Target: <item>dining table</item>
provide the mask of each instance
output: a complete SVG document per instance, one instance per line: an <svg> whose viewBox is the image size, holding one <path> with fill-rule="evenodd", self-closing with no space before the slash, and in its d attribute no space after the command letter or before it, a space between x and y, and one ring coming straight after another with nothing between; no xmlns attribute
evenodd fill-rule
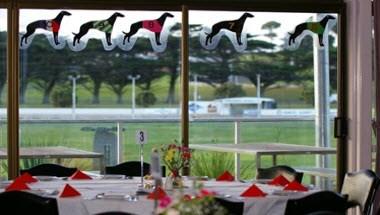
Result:
<svg viewBox="0 0 380 215"><path fill-rule="evenodd" d="M120 211L142 215L151 215L155 205L154 200L148 199L146 195L137 195L136 192L140 183L140 177L136 177L125 179L108 179L100 177L89 180L71 180L67 178L63 178L51 177L50 179L45 177L37 182L29 184L30 190L28 191L40 195L57 199L59 215L82 215L95 214L110 211ZM201 181L203 188L215 192L217 196L233 201L244 202L244 215L253 215L276 214L281 215L285 212L287 200L293 198L299 198L316 191L314 189L306 192L287 191L283 191L283 187L266 184L261 181L249 180L251 181L218 181L214 180ZM250 187L253 183L268 195L264 197L241 197L240 194ZM76 197L68 197L64 198L60 197L60 193L67 183L78 191L81 195ZM184 178L184 188L181 192L187 193L191 194L195 192L194 184L194 180ZM2 181L0 184L0 192L4 192L5 188L11 181ZM179 190L166 191L168 195L174 196L178 194ZM152 180L145 180L144 184L153 184Z"/></svg>

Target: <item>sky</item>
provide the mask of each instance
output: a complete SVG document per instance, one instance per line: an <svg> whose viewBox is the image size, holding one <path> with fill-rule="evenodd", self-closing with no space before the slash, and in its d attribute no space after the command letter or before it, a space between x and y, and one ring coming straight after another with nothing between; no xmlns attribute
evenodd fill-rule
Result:
<svg viewBox="0 0 380 215"><path fill-rule="evenodd" d="M296 25L309 19L314 14L308 13L271 13L248 11L235 12L217 11L189 11L189 24L201 24L209 27L216 23L221 21L238 19L244 12L251 12L255 17L246 19L244 31L254 35L262 35L268 32L261 29L262 25L269 21L275 21L281 23L281 27L275 30L279 38L273 42L280 44L281 42L280 38L283 38L288 32L292 32ZM70 16L66 16L61 23L60 35L63 36L72 37L72 32L78 32L80 25L88 21L107 19L115 10L110 11L104 10L66 10L73 14ZM137 21L155 19L159 17L164 11L157 12L155 11L116 11L123 13L126 17L117 19L114 29L113 37L123 33L122 31L128 32L131 24ZM60 10L40 10L24 9L20 11L20 32L24 33L26 29L26 25L33 21L44 19L52 19L58 14ZM6 15L5 10L0 10L0 31L6 30ZM171 12L175 17L167 20L168 25L181 21L181 12ZM89 35L96 38L101 37L105 34L95 31L97 30L90 30ZM267 40L267 37L260 36L259 39ZM40 30L35 33L43 33L43 30Z"/></svg>

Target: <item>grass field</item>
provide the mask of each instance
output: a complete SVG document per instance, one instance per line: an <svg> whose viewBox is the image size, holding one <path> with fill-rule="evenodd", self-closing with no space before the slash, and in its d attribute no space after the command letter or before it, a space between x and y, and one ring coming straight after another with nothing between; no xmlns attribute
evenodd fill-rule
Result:
<svg viewBox="0 0 380 215"><path fill-rule="evenodd" d="M107 128L111 128L116 126L116 124L108 123L98 124L78 123L62 124L46 123L44 124L21 124L21 130L20 134L21 142L21 146L25 147L34 146L63 146L81 149L89 151L93 151L94 131L82 131L84 127L98 128L102 127ZM278 142L291 144L308 145L314 145L314 122L310 121L299 121L297 122L245 122L241 124L241 142L244 143L254 144L260 142ZM180 127L179 123L129 123L124 125L123 142L124 160L139 160L139 146L135 144L135 130L143 128L148 131L148 144L144 146L144 159L149 161L152 148L158 148L162 145L172 143L176 140L180 140ZM223 123L219 122L190 123L190 143L204 144L207 143L233 143L234 139L234 124L230 122ZM315 156L307 155L303 155L291 156L287 155L278 157L278 163L293 166L311 166L315 164ZM243 173L244 178L252 178L254 175L254 169L255 165L253 157L248 155L242 155L242 166L250 170ZM76 166L82 169L93 170L92 160L88 159L69 159L65 161L65 165L72 166ZM1 147L5 147L6 139L6 130L2 126L1 135ZM270 158L265 156L262 165L265 166L270 166ZM223 153L217 153L229 160L233 158L231 156L227 156ZM335 147L335 139L331 136L331 141ZM335 163L335 157L331 160ZM27 166L28 162L23 164Z"/></svg>

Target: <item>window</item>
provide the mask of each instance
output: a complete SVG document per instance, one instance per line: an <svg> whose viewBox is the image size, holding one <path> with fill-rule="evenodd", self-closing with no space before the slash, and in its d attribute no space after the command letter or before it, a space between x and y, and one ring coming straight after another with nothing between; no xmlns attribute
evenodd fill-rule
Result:
<svg viewBox="0 0 380 215"><path fill-rule="evenodd" d="M21 9L20 14L21 90L20 95L21 130L20 147L53 149L62 151L82 150L89 159L57 159L52 161L86 170L99 170L99 161L94 156L103 156L106 165L114 165L120 162L139 159L139 148L135 141L136 130L145 129L148 133L148 143L144 148L146 159L149 159L151 148L170 143L179 138L179 79L180 27L181 13L169 11L111 11L101 10L49 10ZM46 160L34 159L34 161L22 160L20 168L28 168ZM29 35L28 31L33 27L37 27L36 31Z"/></svg>
<svg viewBox="0 0 380 215"><path fill-rule="evenodd" d="M333 119L336 115L336 103L329 104L329 96L336 93L337 53L337 34L336 28L337 14L293 13L242 11L193 11L189 12L190 36L190 102L194 108L190 109L189 113L193 120L190 129L190 144L219 144L239 142L239 144L275 144L279 143L326 147L336 147L336 141L333 137ZM335 167L335 155L317 162L314 155L284 155L277 158L277 163L296 167L321 165L327 167ZM253 170L259 164L252 162L252 155L243 155L241 159L243 168L242 177L253 178ZM233 157L214 155L233 172ZM264 157L260 165L265 168L273 165L269 156ZM220 169L215 168L209 172L196 169L192 171L215 176ZM327 120L327 124L321 124L322 119ZM316 31L315 26L321 28ZM236 28L237 25L244 28ZM317 112L320 117L316 118Z"/></svg>

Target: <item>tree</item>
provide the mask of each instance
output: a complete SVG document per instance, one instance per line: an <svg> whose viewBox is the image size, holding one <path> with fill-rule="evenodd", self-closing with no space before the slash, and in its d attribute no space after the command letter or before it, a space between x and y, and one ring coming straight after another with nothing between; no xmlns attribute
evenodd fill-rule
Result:
<svg viewBox="0 0 380 215"><path fill-rule="evenodd" d="M268 33L264 35L267 36L269 38L270 38L272 44L273 44L273 40L277 35L278 34L274 33L274 29L280 28L281 24L275 21L270 21L262 25L261 29L266 30L268 30Z"/></svg>
<svg viewBox="0 0 380 215"><path fill-rule="evenodd" d="M90 39L87 44L86 49L82 51L77 53L73 53L74 56L72 64L77 65L81 68L80 70L82 75L84 79L88 79L91 83L84 81L81 83L84 88L92 93L92 97L91 102L93 104L99 104L100 102L99 95L100 97L100 90L105 80L108 76L108 69L110 65L111 59L108 59L107 56L108 52L104 50L104 49L99 40Z"/></svg>
<svg viewBox="0 0 380 215"><path fill-rule="evenodd" d="M67 73L70 65L67 64L67 62L71 62L69 53L72 52L67 47L61 50L57 50L51 47L45 36L41 35L36 35L31 45L28 49L28 71L30 75L28 75L33 82L36 88L42 91L43 95L42 104L50 104L50 95L54 87L58 83L67 81Z"/></svg>

